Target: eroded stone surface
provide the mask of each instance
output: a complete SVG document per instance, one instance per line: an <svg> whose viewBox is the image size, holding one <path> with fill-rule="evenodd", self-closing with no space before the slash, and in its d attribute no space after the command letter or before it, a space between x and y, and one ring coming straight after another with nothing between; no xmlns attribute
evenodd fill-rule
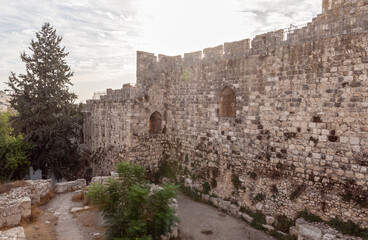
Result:
<svg viewBox="0 0 368 240"><path fill-rule="evenodd" d="M85 109L85 144L98 158L92 165L94 175L112 172L117 161L125 160L143 165L153 174L164 162L175 163L178 180L187 186L201 190L204 183L211 184L210 196L214 196L211 201L217 207L226 198L252 210L257 211L255 198L259 193L264 195L257 208L267 215L275 216L284 214L292 219L305 208L327 220L336 217L352 221L367 229L368 224L366 211L353 201L363 194L368 200L368 157L368 100L367 84L368 68L368 6L367 1L347 0L323 0L323 12L304 27L287 33L283 29L256 36L253 40L247 39L222 45L197 52L171 57L137 51L137 83L135 87L128 84L117 90L108 89L106 95L97 100L88 100ZM154 124L160 131L150 131L150 120L157 111L162 118ZM235 93L235 99L229 94L222 95L223 91L229 88ZM292 200L290 196L299 190L296 199ZM352 196L351 201L345 201L342 196Z"/></svg>
<svg viewBox="0 0 368 240"><path fill-rule="evenodd" d="M0 228L5 227L10 227L15 226L19 224L22 218L27 218L31 216L31 205L39 203L41 198L48 194L52 189L52 184L51 180L27 180L25 186L11 189L10 193L5 193L0 195Z"/></svg>
<svg viewBox="0 0 368 240"><path fill-rule="evenodd" d="M56 183L55 186L55 193L61 193L70 192L86 188L86 180L84 179L78 179L78 180L66 182Z"/></svg>
<svg viewBox="0 0 368 240"><path fill-rule="evenodd" d="M18 228L13 228L6 231L0 231L0 240L26 240L26 238L23 227L16 227Z"/></svg>

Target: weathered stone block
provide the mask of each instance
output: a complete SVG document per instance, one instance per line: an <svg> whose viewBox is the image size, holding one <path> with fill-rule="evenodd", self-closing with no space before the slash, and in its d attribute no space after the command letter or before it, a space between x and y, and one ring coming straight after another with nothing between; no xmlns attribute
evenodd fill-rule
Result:
<svg viewBox="0 0 368 240"><path fill-rule="evenodd" d="M309 240L322 240L322 232L319 228L312 226L308 224L301 224L303 225L299 225L299 235L300 235L306 239Z"/></svg>
<svg viewBox="0 0 368 240"><path fill-rule="evenodd" d="M6 231L0 231L0 240L26 240L25 232L24 231L23 227L15 227L17 228L13 228Z"/></svg>

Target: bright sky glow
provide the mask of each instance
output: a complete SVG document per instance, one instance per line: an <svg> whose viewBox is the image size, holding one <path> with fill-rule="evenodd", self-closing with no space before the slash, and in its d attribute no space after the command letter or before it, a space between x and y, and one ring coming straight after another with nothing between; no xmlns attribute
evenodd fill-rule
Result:
<svg viewBox="0 0 368 240"><path fill-rule="evenodd" d="M74 73L72 90L78 94L80 102L91 98L94 92L101 91L107 88L121 88L124 83L135 83L136 59L136 50L168 55L182 55L186 52L198 51L204 48L216 46L224 43L253 37L258 34L287 27L291 24L298 25L310 22L312 18L321 12L322 0L0 0L0 90L4 89L10 72L24 73L25 66L18 57L23 50L27 52L31 39L35 39L35 32L39 31L44 22L50 22L56 29L58 34L63 36L62 43L70 54L68 58L68 63L72 68Z"/></svg>

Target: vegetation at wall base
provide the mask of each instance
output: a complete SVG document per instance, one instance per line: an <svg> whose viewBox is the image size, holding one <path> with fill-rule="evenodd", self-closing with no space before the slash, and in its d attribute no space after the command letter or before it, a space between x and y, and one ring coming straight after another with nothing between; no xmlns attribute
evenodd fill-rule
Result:
<svg viewBox="0 0 368 240"><path fill-rule="evenodd" d="M323 222L342 233L343 234L359 237L363 238L364 240L368 240L368 229L364 229L362 228L358 225L350 220L346 222L343 221L337 217L334 218L328 221L327 222L323 220L318 216L314 214L310 213L306 210L302 210L304 211L299 212L297 216L297 218L301 218L300 217L309 222Z"/></svg>
<svg viewBox="0 0 368 240"><path fill-rule="evenodd" d="M12 180L18 179L22 179L29 170L30 163L29 158L29 153L33 146L27 142L24 138L22 134L16 134L11 126L9 122L9 117L17 115L13 112L1 112L0 115L0 183Z"/></svg>
<svg viewBox="0 0 368 240"><path fill-rule="evenodd" d="M149 182L145 178L145 171L144 167L125 162L117 163L117 172L120 176L116 179L112 178L105 183L101 184L93 184L88 189L87 197L102 211L106 220L107 228L107 239L120 239L125 240L129 239L152 240L156 240L161 239L161 236L169 233L173 224L179 220L175 215L175 211L172 207L173 201L177 193L177 186L172 184L164 184L161 189L152 190Z"/></svg>
<svg viewBox="0 0 368 240"><path fill-rule="evenodd" d="M30 56L24 52L19 56L26 66L26 73L17 75L12 72L7 83L10 89L10 94L12 98L10 101L11 106L18 114L12 118L12 124L15 130L19 133L23 133L25 139L34 145L30 155L31 165L36 169L46 170L51 169L57 178L66 177L73 178L73 172L78 171L78 161L79 155L77 150L83 119L80 113L80 107L73 102L78 98L75 94L70 92L69 88L73 74L66 62L67 53L65 52L65 48L60 46L62 37L56 35L56 31L49 23L45 23L40 31L36 33L36 41L32 40L29 48L31 52Z"/></svg>

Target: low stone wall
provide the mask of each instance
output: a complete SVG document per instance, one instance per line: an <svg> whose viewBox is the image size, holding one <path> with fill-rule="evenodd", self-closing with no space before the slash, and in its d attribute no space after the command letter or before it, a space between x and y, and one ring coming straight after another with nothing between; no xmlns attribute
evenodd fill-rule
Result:
<svg viewBox="0 0 368 240"><path fill-rule="evenodd" d="M10 227L15 226L19 224L22 218L27 218L31 216L31 205L39 203L42 197L46 196L52 189L52 180L38 180L34 181L28 180L30 181L26 181L26 186L12 189L9 193L5 193L0 195L0 228L5 227Z"/></svg>
<svg viewBox="0 0 368 240"><path fill-rule="evenodd" d="M16 227L18 228L13 228L6 231L0 231L0 240L26 240L25 232L24 231L23 227Z"/></svg>
<svg viewBox="0 0 368 240"><path fill-rule="evenodd" d="M327 225L324 223L310 223L301 218L300 218L296 220L296 226L290 228L290 234L297 236L298 236L298 240L332 240L336 239L345 240L359 240L362 238L344 235L340 233L336 230L331 228Z"/></svg>
<svg viewBox="0 0 368 240"><path fill-rule="evenodd" d="M86 180L84 179L78 179L78 180L66 182L56 183L55 186L55 193L59 194L61 193L70 192L78 190L81 190L86 188Z"/></svg>

